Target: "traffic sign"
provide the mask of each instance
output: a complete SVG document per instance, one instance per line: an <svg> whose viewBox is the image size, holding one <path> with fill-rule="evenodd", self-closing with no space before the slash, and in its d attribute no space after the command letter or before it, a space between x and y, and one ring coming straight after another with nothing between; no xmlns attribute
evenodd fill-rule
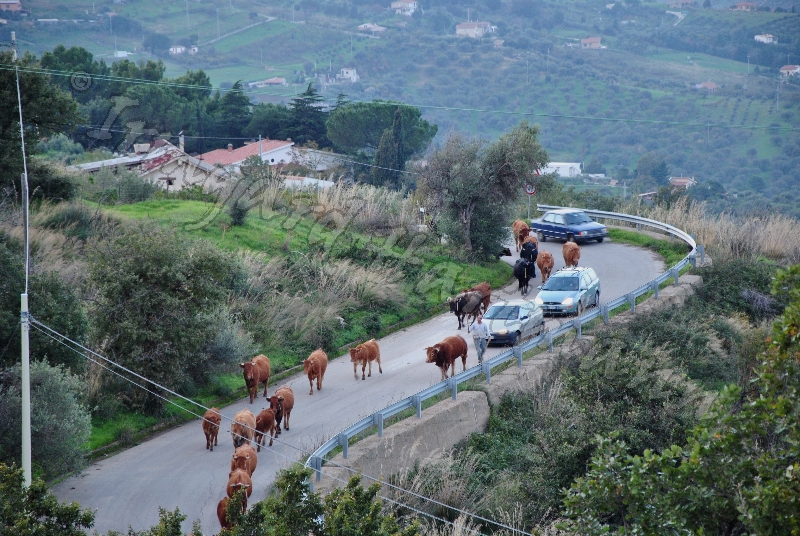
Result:
<svg viewBox="0 0 800 536"><path fill-rule="evenodd" d="M529 183L528 182L525 186L525 192L529 195L533 195L536 193L536 189L534 185Z"/></svg>

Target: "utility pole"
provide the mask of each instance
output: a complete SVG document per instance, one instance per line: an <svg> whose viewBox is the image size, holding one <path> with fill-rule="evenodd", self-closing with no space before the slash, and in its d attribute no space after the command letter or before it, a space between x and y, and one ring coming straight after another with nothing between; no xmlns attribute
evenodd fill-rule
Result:
<svg viewBox="0 0 800 536"><path fill-rule="evenodd" d="M19 113L19 120L24 172L21 176L25 253L25 290L21 295L20 310L21 338L21 415L22 419L21 442L21 460L25 487L30 487L32 480L31 430L30 356L29 345L30 318L28 306L28 282L30 269L29 240L28 224L29 220L29 193L28 188L26 155L24 141L24 128L19 79L19 74L16 63L18 57L16 39L16 32L12 31L11 36L13 62L15 63L16 85Z"/></svg>
<svg viewBox="0 0 800 536"><path fill-rule="evenodd" d="M747 67L747 73L744 85L744 88L746 91L747 87L747 81L749 78L749 67L750 61L749 63L750 58L750 54L748 54L747 57L748 64Z"/></svg>
<svg viewBox="0 0 800 536"><path fill-rule="evenodd" d="M529 62L530 61L526 60L526 84L529 84Z"/></svg>
<svg viewBox="0 0 800 536"><path fill-rule="evenodd" d="M188 32L190 28L189 11L188 0L185 0L186 14L186 18L187 30Z"/></svg>
<svg viewBox="0 0 800 536"><path fill-rule="evenodd" d="M216 8L217 21L218 39L220 36L220 29L219 12L219 8Z"/></svg>

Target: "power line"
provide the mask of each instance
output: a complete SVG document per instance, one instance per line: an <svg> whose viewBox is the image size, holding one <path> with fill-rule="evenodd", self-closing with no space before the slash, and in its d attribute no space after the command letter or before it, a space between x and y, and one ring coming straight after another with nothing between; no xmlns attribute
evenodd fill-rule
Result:
<svg viewBox="0 0 800 536"><path fill-rule="evenodd" d="M86 352L170 394L208 411L209 408L147 378L111 360L56 331L31 316L30 320L33 327L57 342L74 351L94 363L164 401L175 406L200 419L208 422L203 415L200 415L139 384L127 377L84 354ZM436 500L365 474L361 473L363 477L386 486L408 494L427 502L443 507L482 521L519 533L526 534L524 532L504 524L446 504ZM314 454L303 448L284 441L276 437L272 437L274 441L308 455ZM332 461L327 462L338 468L344 469L350 473L357 473L354 469L339 464ZM220 417L233 423L237 421L220 413ZM323 472L327 476L339 481L344 481ZM256 431L245 424L237 423L248 429ZM413 510L415 509L401 503L395 503ZM63 341L67 341L78 348L70 346ZM435 518L441 521L447 521L441 519ZM79 351L79 347L83 352Z"/></svg>

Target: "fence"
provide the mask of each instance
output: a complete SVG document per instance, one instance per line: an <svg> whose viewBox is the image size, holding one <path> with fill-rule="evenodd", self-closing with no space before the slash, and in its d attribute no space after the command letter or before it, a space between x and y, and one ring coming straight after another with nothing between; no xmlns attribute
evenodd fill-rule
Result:
<svg viewBox="0 0 800 536"><path fill-rule="evenodd" d="M627 304L635 312L636 298L652 291L657 299L660 285L672 279L677 286L680 271L690 264L695 268L698 254L703 265L705 256L703 246L698 246L691 235L670 225L642 217L604 211L584 210L589 216L600 219L621 221L634 224L640 229L644 226L650 227L667 233L686 242L692 248L688 255L668 270L654 279L628 293L589 311L574 319L516 346L511 349L485 361L479 366L473 367L372 414L347 428L324 443L310 456L305 465L315 471L317 481L321 481L321 472L325 457L338 447L342 447L344 459L348 457L349 439L375 426L378 436L382 438L385 420L411 408L415 408L417 417L421 418L423 402L449 390L454 401L457 396L458 385L484 374L487 383L491 384L491 369L515 358L522 368L524 352L545 344L552 353L554 339L575 330L577 338L581 338L582 325L602 316L604 323L608 323L610 311ZM543 205L536 205L540 212L564 207Z"/></svg>

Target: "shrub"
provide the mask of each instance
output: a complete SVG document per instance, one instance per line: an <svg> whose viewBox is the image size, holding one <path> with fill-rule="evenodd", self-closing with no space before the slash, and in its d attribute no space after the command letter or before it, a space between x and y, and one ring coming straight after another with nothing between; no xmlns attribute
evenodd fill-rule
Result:
<svg viewBox="0 0 800 536"><path fill-rule="evenodd" d="M79 469L83 466L84 445L91 431L90 412L79 402L82 380L61 366L53 367L45 361L32 361L30 367L32 438L32 459L37 475L49 478ZM17 365L0 372L0 463L20 463L21 425L21 366Z"/></svg>
<svg viewBox="0 0 800 536"><path fill-rule="evenodd" d="M230 217L231 225L236 226L243 226L245 222L248 213L250 209L247 205L238 199L228 206L228 214Z"/></svg>

